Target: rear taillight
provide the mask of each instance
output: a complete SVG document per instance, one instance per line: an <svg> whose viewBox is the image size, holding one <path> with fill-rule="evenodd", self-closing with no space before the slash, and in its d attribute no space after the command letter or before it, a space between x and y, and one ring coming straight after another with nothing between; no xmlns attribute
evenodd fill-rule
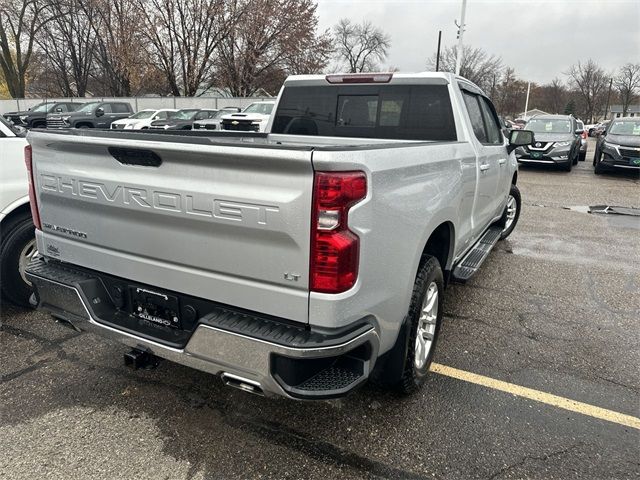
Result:
<svg viewBox="0 0 640 480"><path fill-rule="evenodd" d="M587 139L588 137L588 135L586 131L583 131L581 135L581 136L583 139Z"/></svg>
<svg viewBox="0 0 640 480"><path fill-rule="evenodd" d="M25 164L27 169L29 186L28 190L30 202L30 206L32 215L32 219L34 224L36 228L41 230L41 225L37 203L35 192L35 183L33 174L32 161L32 147L28 144L24 149Z"/></svg>
<svg viewBox="0 0 640 480"><path fill-rule="evenodd" d="M350 289L357 281L359 257L359 237L348 228L348 215L350 207L367 196L367 180L364 172L355 172L316 172L314 181L310 270L310 289L315 292L330 293L339 293Z"/></svg>

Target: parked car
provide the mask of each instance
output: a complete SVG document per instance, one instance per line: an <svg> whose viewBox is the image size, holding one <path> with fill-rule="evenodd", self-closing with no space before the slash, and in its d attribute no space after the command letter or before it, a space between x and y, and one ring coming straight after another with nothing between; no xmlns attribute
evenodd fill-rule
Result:
<svg viewBox="0 0 640 480"><path fill-rule="evenodd" d="M3 298L23 306L29 306L29 298L32 292L31 282L26 278L25 271L27 265L37 252L28 194L29 186L27 174L25 167L24 152L27 145L26 130L22 127L18 127L8 122L4 117L0 116L0 159L1 163L0 188L0 288Z"/></svg>
<svg viewBox="0 0 640 480"><path fill-rule="evenodd" d="M191 130L194 121L207 119L210 118L216 114L217 110L213 109L182 109L169 114L167 120L159 120L151 122L150 129L159 130Z"/></svg>
<svg viewBox="0 0 640 480"><path fill-rule="evenodd" d="M606 130L611 120L607 120L600 123L595 127L593 131L593 135L594 137L598 137L603 134Z"/></svg>
<svg viewBox="0 0 640 480"><path fill-rule="evenodd" d="M58 112L48 114L46 118L47 128L97 128L101 129L110 128L112 122L118 120L129 117L133 112L130 104L125 102L118 102L112 101L106 102L94 101L83 104L78 110L64 114Z"/></svg>
<svg viewBox="0 0 640 480"><path fill-rule="evenodd" d="M522 118L518 118L513 121L512 129L524 129L525 126L527 122L523 119Z"/></svg>
<svg viewBox="0 0 640 480"><path fill-rule="evenodd" d="M599 174L607 170L625 169L626 170L640 170L640 118L630 117L623 117L615 119L611 122L609 128L602 133L598 138L595 150L593 162L595 173Z"/></svg>
<svg viewBox="0 0 640 480"><path fill-rule="evenodd" d="M178 111L175 109L144 109L126 118L112 122L111 127L113 129L128 129L139 130L148 129L153 121L160 120L166 120L170 113Z"/></svg>
<svg viewBox="0 0 640 480"><path fill-rule="evenodd" d="M234 113L222 116L221 123L221 129L228 131L241 131L264 132L274 106L276 102L270 101L265 101L261 102L255 102L250 105L240 113Z"/></svg>
<svg viewBox="0 0 640 480"><path fill-rule="evenodd" d="M445 287L449 281L465 282L476 272L495 244L510 234L518 221L521 205L514 148L533 142L531 131L513 131L506 143L493 105L477 86L451 73L361 74L290 77L285 82L266 136L245 132L221 136L170 135L120 131L90 132L86 134L37 131L30 133L34 210L41 215L36 231L41 255L28 266L28 277L36 286L35 304L80 327L119 340L132 347L124 361L133 367L146 365L154 354L220 376L226 384L249 392L301 399L317 399L343 396L373 376L406 394L416 390L427 377L444 315Z"/></svg>
<svg viewBox="0 0 640 480"><path fill-rule="evenodd" d="M232 113L236 113L241 112L241 108L237 107L224 107L218 111L208 119L194 121L192 129L197 130L220 130L220 124L222 116Z"/></svg>
<svg viewBox="0 0 640 480"><path fill-rule="evenodd" d="M27 128L46 128L46 118L48 113L57 113L62 114L74 111L83 105L82 103L66 102L43 102L25 111L9 112L3 115L14 124L20 126Z"/></svg>
<svg viewBox="0 0 640 480"><path fill-rule="evenodd" d="M569 115L537 115L528 121L524 129L535 132L536 143L521 147L516 150L516 157L518 162L523 163L547 164L560 166L566 171L571 171L573 165L577 164L580 154L582 129L579 128L575 118Z"/></svg>
<svg viewBox="0 0 640 480"><path fill-rule="evenodd" d="M588 138L589 137L595 136L593 134L595 127L599 124L595 123L597 124L586 124L585 127L587 131Z"/></svg>
<svg viewBox="0 0 640 480"><path fill-rule="evenodd" d="M588 144L588 133L584 124L581 120L576 120L578 126L578 130L582 130L581 136L581 141L579 153L579 161L585 161L587 152Z"/></svg>

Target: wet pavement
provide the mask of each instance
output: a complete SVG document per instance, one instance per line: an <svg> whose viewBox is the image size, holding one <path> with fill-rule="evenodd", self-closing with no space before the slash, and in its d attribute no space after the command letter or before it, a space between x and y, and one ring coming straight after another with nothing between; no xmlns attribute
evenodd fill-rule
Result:
<svg viewBox="0 0 640 480"><path fill-rule="evenodd" d="M168 362L151 371L128 371L121 362L125 347L91 335L81 335L54 322L50 316L3 305L0 335L0 478L183 479L278 478L465 478L624 479L640 477L640 431L632 426L606 421L433 372L422 391L406 399L368 385L345 399L314 403L260 398L223 386L218 378ZM589 151L588 159L569 173L542 168L521 167L518 181L525 205L513 237L500 243L470 283L449 287L446 302L446 316L435 359L437 363L636 417L640 414L640 217L592 214L564 208L597 205L640 207L640 180L631 174L594 175Z"/></svg>

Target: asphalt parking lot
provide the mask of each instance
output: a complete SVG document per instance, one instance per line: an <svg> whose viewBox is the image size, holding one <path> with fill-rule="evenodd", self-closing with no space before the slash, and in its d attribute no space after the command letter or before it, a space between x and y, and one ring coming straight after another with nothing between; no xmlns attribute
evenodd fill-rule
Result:
<svg viewBox="0 0 640 480"><path fill-rule="evenodd" d="M593 143L586 159L569 173L541 168L520 167L519 181L524 203L520 223L509 240L502 242L469 284L448 289L445 320L433 372L422 392L405 399L368 385L345 399L313 403L260 398L224 386L218 378L168 362L151 371L130 371L123 366L124 346L64 328L47 315L2 305L0 337L0 478L183 479L278 478L484 478L628 479L640 477L640 328L640 217L585 214L585 206L603 204L640 207L640 179L630 174L594 175L591 163Z"/></svg>

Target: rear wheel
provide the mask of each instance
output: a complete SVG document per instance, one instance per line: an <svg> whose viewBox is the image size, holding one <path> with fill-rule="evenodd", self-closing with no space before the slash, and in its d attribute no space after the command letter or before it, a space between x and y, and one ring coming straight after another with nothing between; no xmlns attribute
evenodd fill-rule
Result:
<svg viewBox="0 0 640 480"><path fill-rule="evenodd" d="M438 260L434 257L428 256L423 262L415 279L409 312L405 318L405 323L408 327L408 338L401 342L397 343L394 349L402 349L403 357L402 370L395 377L394 387L403 394L409 394L415 392L424 382L429 370L434 355L443 315L444 285L442 269Z"/></svg>
<svg viewBox="0 0 640 480"><path fill-rule="evenodd" d="M572 164L574 166L578 164L580 154L578 149L573 159Z"/></svg>
<svg viewBox="0 0 640 480"><path fill-rule="evenodd" d="M34 226L30 215L24 214L9 225L7 230L3 232L2 241L0 245L0 272L2 296L7 299L19 305L29 307L29 298L32 292L32 287L25 274L25 269L33 257L38 254L34 234Z"/></svg>
<svg viewBox="0 0 640 480"><path fill-rule="evenodd" d="M584 162L586 159L586 149L584 152L580 152L579 157L579 161L580 161Z"/></svg>

